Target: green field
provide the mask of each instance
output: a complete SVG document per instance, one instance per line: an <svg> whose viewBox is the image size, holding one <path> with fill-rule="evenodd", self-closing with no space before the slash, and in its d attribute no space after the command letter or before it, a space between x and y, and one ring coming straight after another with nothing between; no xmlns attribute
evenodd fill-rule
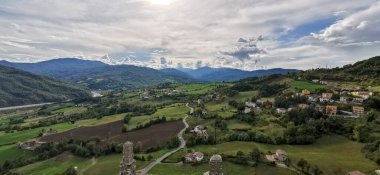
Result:
<svg viewBox="0 0 380 175"><path fill-rule="evenodd" d="M205 104L205 107L208 113L211 114L217 114L223 118L229 118L233 116L237 111L236 109L229 105L228 106L228 102L216 103L218 102L212 102Z"/></svg>
<svg viewBox="0 0 380 175"><path fill-rule="evenodd" d="M373 86L375 87L370 87L369 90L376 92L380 92L380 86Z"/></svg>
<svg viewBox="0 0 380 175"><path fill-rule="evenodd" d="M128 128L130 130L135 128L139 125L141 125L147 123L151 120L155 118L164 117L166 117L167 120L175 120L180 119L186 116L186 115L189 111L189 108L185 106L185 104L176 103L157 110L158 111L151 115L138 116L134 117L129 121Z"/></svg>
<svg viewBox="0 0 380 175"><path fill-rule="evenodd" d="M209 83L205 84L185 84L175 85L175 89L178 90L179 90L186 94L195 95L200 94L204 94L214 89L218 86L221 85L232 86L232 84L230 83Z"/></svg>
<svg viewBox="0 0 380 175"><path fill-rule="evenodd" d="M293 173L288 170L284 169L277 168L264 165L260 165L257 167L242 166L228 162L223 162L222 169L223 169L223 173L227 175L293 175ZM173 174L190 175L201 175L205 172L208 171L208 167L209 167L207 163L203 163L203 164L193 166L191 165L183 164L185 165L177 164L160 164L154 167L149 173L149 174L156 175L169 175Z"/></svg>
<svg viewBox="0 0 380 175"><path fill-rule="evenodd" d="M52 128L57 130L60 132L65 131L71 129L75 127L76 126L68 123L62 123L60 124L52 125L47 127L43 127L32 129L20 131L16 131L13 133L8 133L0 132L0 145L11 144L15 143L19 141L25 141L29 139L36 138L43 128L47 129Z"/></svg>
<svg viewBox="0 0 380 175"><path fill-rule="evenodd" d="M258 95L258 91L248 91L246 92L240 92L236 95L231 98L232 99L236 100L237 101L243 102L248 101L253 97L256 97Z"/></svg>
<svg viewBox="0 0 380 175"><path fill-rule="evenodd" d="M24 141L37 137L39 133L40 133L42 129L47 129L51 128L57 130L60 132L66 131L74 128L78 126L91 126L104 124L115 121L123 119L123 118L125 114L116 114L118 115L107 116L100 119L89 119L77 121L77 122L73 124L67 123L62 123L49 126L20 131L16 131L13 133L8 133L0 132L0 145L15 143L19 141Z"/></svg>
<svg viewBox="0 0 380 175"><path fill-rule="evenodd" d="M295 80L295 81L290 82L290 86L293 88L300 90L302 90L306 89L310 91L313 91L319 88L324 88L324 85L316 84L304 81L299 81Z"/></svg>
<svg viewBox="0 0 380 175"><path fill-rule="evenodd" d="M11 161L14 160L21 158L27 158L31 157L35 155L34 152L26 150L19 149L16 145L3 145L5 146L0 146L0 164L4 163L5 160Z"/></svg>
<svg viewBox="0 0 380 175"><path fill-rule="evenodd" d="M222 153L226 155L236 155L237 150L240 150L248 154L251 149L256 146L264 153L271 151L273 152L277 149L282 149L287 152L294 165L302 158L306 159L310 163L317 166L324 171L324 174L333 174L333 171L339 168L346 172L355 170L359 170L365 172L378 168L375 163L366 158L361 152L362 144L348 140L342 136L325 136L312 145L273 145L250 142L228 142L216 145L202 145L191 148L204 153L207 155L211 155L217 153ZM176 157L180 155L172 155Z"/></svg>
<svg viewBox="0 0 380 175"><path fill-rule="evenodd" d="M70 154L67 153L62 156L58 156L61 158L57 158L57 157L43 161L32 164L17 169L14 171L21 174L36 175L51 175L60 174L70 167L77 167L79 170L91 165L91 159L87 159L74 156Z"/></svg>

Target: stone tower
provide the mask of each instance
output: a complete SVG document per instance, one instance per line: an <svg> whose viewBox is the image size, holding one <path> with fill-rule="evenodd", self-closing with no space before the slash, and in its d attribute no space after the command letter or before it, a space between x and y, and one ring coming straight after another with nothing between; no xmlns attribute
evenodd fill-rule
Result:
<svg viewBox="0 0 380 175"><path fill-rule="evenodd" d="M222 168L222 157L220 155L216 154L215 154L210 158L209 167L209 171L203 174L206 175L223 175Z"/></svg>
<svg viewBox="0 0 380 175"><path fill-rule="evenodd" d="M128 141L123 144L123 153L122 160L120 163L120 175L136 175L136 162L134 158L133 149L133 143L129 141Z"/></svg>

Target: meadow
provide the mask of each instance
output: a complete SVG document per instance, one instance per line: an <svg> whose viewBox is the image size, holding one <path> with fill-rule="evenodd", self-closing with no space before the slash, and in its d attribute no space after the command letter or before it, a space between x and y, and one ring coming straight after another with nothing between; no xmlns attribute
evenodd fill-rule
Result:
<svg viewBox="0 0 380 175"><path fill-rule="evenodd" d="M3 162L7 160L10 161L15 160L21 158L28 158L33 156L36 154L32 151L26 150L21 150L15 145L3 145L5 146L0 146L0 164L5 163Z"/></svg>
<svg viewBox="0 0 380 175"><path fill-rule="evenodd" d="M215 153L229 155L236 155L236 152L240 150L247 154L255 147L259 148L261 152L267 153L268 151L275 152L276 149L282 149L287 152L292 163L295 164L302 158L306 160L311 164L317 166L324 171L324 174L333 174L334 170L340 169L346 172L356 170L364 172L372 171L377 167L375 163L366 158L361 152L362 144L351 141L342 136L333 135L329 136L324 136L315 143L311 145L274 145L251 142L227 142L215 145L202 145L188 148L203 152L207 155L211 155ZM171 155L177 158L183 156L186 151L185 150L177 154ZM346 157L349 153L349 158Z"/></svg>
<svg viewBox="0 0 380 175"><path fill-rule="evenodd" d="M296 80L292 81L291 80L290 85L291 87L299 90L303 90L305 89L311 91L315 91L315 90L320 88L324 88L324 85L316 84L305 81L301 81Z"/></svg>
<svg viewBox="0 0 380 175"><path fill-rule="evenodd" d="M277 168L261 164L259 166L255 167L249 167L235 164L225 161L222 166L223 172L224 174L229 175L293 175L294 173L288 170L284 169ZM154 167L149 173L153 175L167 175L171 174L192 175L201 175L208 170L209 167L207 163L204 163L199 165L177 164L160 164Z"/></svg>
<svg viewBox="0 0 380 175"><path fill-rule="evenodd" d="M216 114L226 119L232 117L237 111L236 109L229 105L228 106L228 102L220 102L222 103L215 102L212 102L205 104L205 107L208 113L211 114Z"/></svg>
<svg viewBox="0 0 380 175"><path fill-rule="evenodd" d="M167 120L177 120L182 118L186 116L186 115L189 111L189 108L185 106L185 104L176 103L176 104L169 105L157 110L158 111L151 115L138 116L132 117L128 124L128 130L130 130L135 129L138 125L142 125L146 123L147 123L153 119L161 117L166 117Z"/></svg>

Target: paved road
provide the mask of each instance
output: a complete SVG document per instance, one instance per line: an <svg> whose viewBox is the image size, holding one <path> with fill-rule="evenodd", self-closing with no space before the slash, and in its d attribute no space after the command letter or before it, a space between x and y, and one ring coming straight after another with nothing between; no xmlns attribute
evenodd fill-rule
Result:
<svg viewBox="0 0 380 175"><path fill-rule="evenodd" d="M37 104L25 105L19 106L15 106L0 108L0 111L9 110L18 109L25 108L34 107L46 105L50 104L54 104L52 103L41 103Z"/></svg>
<svg viewBox="0 0 380 175"><path fill-rule="evenodd" d="M186 146L186 142L183 138L183 134L185 131L189 126L186 120L188 117L188 115L185 115L187 116L183 118L183 123L185 124L185 128L182 129L177 135L181 143L180 142L180 146L173 150L167 153L149 164L149 165L142 169L138 171L137 175L145 175L155 166L160 163L161 163L161 161L165 159L171 155L177 152L182 149ZM186 106L187 106L192 112L193 108L189 107L187 102Z"/></svg>

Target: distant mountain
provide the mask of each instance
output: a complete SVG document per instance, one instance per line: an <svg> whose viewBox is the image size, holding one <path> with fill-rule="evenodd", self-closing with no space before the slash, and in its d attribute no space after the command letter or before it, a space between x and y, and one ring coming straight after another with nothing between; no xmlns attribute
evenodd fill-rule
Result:
<svg viewBox="0 0 380 175"><path fill-rule="evenodd" d="M61 81L46 77L37 75L27 72L13 68L4 66L0 66L0 107L31 104L37 103L62 101L72 99L87 97L90 95L88 89L83 87L67 83Z"/></svg>
<svg viewBox="0 0 380 175"><path fill-rule="evenodd" d="M346 66L330 69L322 69L324 68L308 70L297 75L305 79L335 80L339 81L358 81L372 83L380 83L380 56L376 56L369 59L357 62L353 64L345 65Z"/></svg>
<svg viewBox="0 0 380 175"><path fill-rule="evenodd" d="M145 67L140 67L128 65L109 65L99 61L82 60L74 58L61 58L35 63L15 63L4 61L0 61L0 65L8 66L20 69L40 75L48 76L62 80L83 84L92 89L101 89L105 90L110 89L130 89L148 86L156 85L167 82L182 83L207 82L230 81L234 81L249 77L253 77L274 74L284 74L290 72L299 72L299 70L289 69L275 69L251 71L245 71L237 69L223 68L216 68L204 67L197 69L167 69L157 70Z"/></svg>
<svg viewBox="0 0 380 175"><path fill-rule="evenodd" d="M5 61L0 61L0 65L4 65L17 68L37 74L52 77L67 81L83 84L92 89L101 89L105 90L112 89L129 89L142 87L146 86L157 85L161 83L168 82L184 83L193 82L199 82L191 78L185 74L177 74L171 71L166 72L144 67L140 67L128 65L109 65L99 61L82 60L74 58L62 58L60 59L56 59L35 63L13 63Z"/></svg>
<svg viewBox="0 0 380 175"><path fill-rule="evenodd" d="M51 60L34 63L16 63L4 61L0 61L0 65L2 65L12 67L26 71L34 73L39 75L43 75L52 77L60 79L69 76L80 73L86 70L96 68L108 66L108 65L102 62L98 61L82 60L74 58L62 58L58 59L53 59Z"/></svg>
<svg viewBox="0 0 380 175"><path fill-rule="evenodd" d="M178 69L181 71L185 73L189 76L193 78L205 81L215 82L226 81L235 81L246 78L251 77L255 77L268 75L275 74L284 74L294 72L301 72L300 70L292 69L283 69L279 68L275 69L260 70L250 71L246 71L238 69L224 68L219 68L201 67L203 68L193 69Z"/></svg>
<svg viewBox="0 0 380 175"><path fill-rule="evenodd" d="M158 85L166 82L181 83L185 83L200 82L185 75L178 75L164 72L150 68L134 66L130 65L117 65L113 66L109 66L97 68L92 69L84 71L80 73L63 78L70 81L80 83L85 85L92 89L125 89L123 90L156 85Z"/></svg>

